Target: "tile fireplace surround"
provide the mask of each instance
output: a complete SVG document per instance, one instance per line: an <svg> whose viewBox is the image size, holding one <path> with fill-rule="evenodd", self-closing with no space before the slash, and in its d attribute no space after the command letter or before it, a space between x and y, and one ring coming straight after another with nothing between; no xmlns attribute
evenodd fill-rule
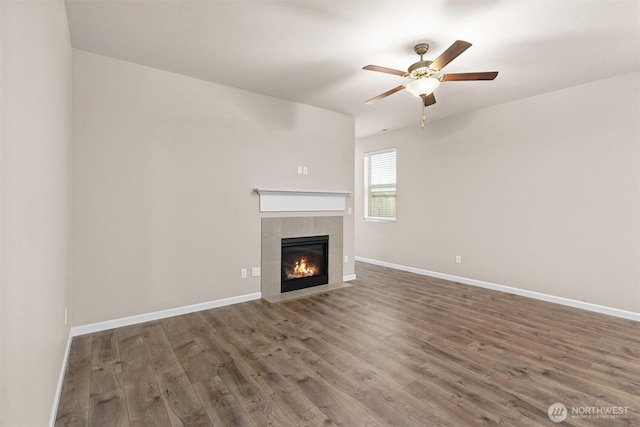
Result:
<svg viewBox="0 0 640 427"><path fill-rule="evenodd" d="M261 290L263 298L281 295L281 238L304 237L323 235L329 235L329 245L328 278L329 284L339 283L343 282L343 216L311 216L309 217L276 217L262 218L261 227L261 251L262 255L261 266L262 277L261 284Z"/></svg>

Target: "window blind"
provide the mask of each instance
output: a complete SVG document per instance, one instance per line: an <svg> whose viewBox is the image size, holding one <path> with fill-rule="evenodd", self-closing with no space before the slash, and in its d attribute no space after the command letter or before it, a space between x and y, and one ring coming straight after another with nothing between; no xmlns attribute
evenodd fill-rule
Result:
<svg viewBox="0 0 640 427"><path fill-rule="evenodd" d="M365 154L365 218L369 219L392 220L396 220L396 148L366 153Z"/></svg>

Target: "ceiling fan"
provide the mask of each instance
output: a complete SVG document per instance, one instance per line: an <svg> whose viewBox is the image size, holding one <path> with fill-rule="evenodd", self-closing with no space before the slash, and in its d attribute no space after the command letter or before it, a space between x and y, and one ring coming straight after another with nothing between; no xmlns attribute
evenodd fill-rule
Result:
<svg viewBox="0 0 640 427"><path fill-rule="evenodd" d="M440 82L457 81L494 80L498 74L498 71L440 74L443 68L473 44L458 39L452 45L433 61L426 60L422 58L429 48L429 43L421 42L415 45L414 50L421 60L411 65L406 72L399 70L373 65L367 65L362 69L397 75L403 77L408 77L412 80L366 101L365 104L370 105L386 97L404 89L416 96L422 98L423 109L422 128L425 121L424 108L436 103L433 91L439 86Z"/></svg>

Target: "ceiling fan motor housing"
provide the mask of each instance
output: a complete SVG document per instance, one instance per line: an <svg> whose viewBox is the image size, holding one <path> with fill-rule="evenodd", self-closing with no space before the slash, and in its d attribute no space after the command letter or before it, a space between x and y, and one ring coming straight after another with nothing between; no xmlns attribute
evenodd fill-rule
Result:
<svg viewBox="0 0 640 427"><path fill-rule="evenodd" d="M411 65L408 69L409 77L413 79L416 79L424 77L428 77L435 73L431 70L430 70L429 66L431 65L433 61L425 60L421 60Z"/></svg>

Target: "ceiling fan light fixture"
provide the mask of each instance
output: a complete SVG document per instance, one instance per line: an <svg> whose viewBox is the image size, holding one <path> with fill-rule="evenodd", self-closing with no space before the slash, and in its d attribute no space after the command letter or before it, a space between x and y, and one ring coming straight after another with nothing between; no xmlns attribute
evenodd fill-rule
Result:
<svg viewBox="0 0 640 427"><path fill-rule="evenodd" d="M417 97L419 97L422 95L429 95L439 86L440 82L437 78L431 77L421 78L413 81L406 85L406 89L412 94Z"/></svg>

